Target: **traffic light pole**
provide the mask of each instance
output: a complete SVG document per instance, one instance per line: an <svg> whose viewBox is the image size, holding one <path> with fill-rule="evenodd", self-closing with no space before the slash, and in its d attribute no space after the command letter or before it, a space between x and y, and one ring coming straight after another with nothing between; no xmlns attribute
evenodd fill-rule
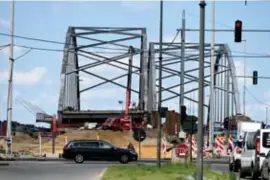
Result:
<svg viewBox="0 0 270 180"><path fill-rule="evenodd" d="M204 0L201 0L199 5L200 7L200 33L199 58L199 78L198 105L198 126L197 147L197 161L196 170L197 168L196 175L196 180L203 180L203 144L204 138L203 134L204 126L203 124L204 120L204 60L205 36L205 8L206 4Z"/></svg>
<svg viewBox="0 0 270 180"><path fill-rule="evenodd" d="M210 63L211 61L210 68L211 68L210 73L211 71L210 78L210 83L211 81L210 88L210 111L209 128L209 135L208 139L209 143L209 147L212 151L213 147L213 134L214 128L213 128L215 117L215 99L214 82L215 58L214 52L215 50L215 33L213 30L212 35L211 50ZM215 27L215 0L213 0L212 3L212 28L214 31Z"/></svg>
<svg viewBox="0 0 270 180"><path fill-rule="evenodd" d="M15 0L12 0L11 5L11 32L10 41L9 64L9 75L8 86L7 105L7 128L6 132L7 146L6 152L7 154L11 154L12 152L12 113L13 95L13 78L14 60L14 56L13 58L14 52L13 53L14 49L13 50L14 43L14 36L13 38L14 32L14 16Z"/></svg>
<svg viewBox="0 0 270 180"><path fill-rule="evenodd" d="M159 114L158 119L158 124L157 149L157 156L158 162L157 160L157 165L160 169L161 165L161 117L162 111L161 113L162 97L162 54L163 34L163 0L160 0L160 27L159 48L159 82L158 99L158 110Z"/></svg>
<svg viewBox="0 0 270 180"><path fill-rule="evenodd" d="M270 33L270 29L244 29L246 30L242 29L242 32L261 32ZM206 29L203 31L208 32L214 32L212 31L217 32L234 32L234 29L213 29L215 30L211 29ZM187 29L186 27L185 31L189 31L198 32L201 30L199 29ZM181 31L183 29L179 28L181 29L177 29L177 31Z"/></svg>
<svg viewBox="0 0 270 180"><path fill-rule="evenodd" d="M270 77L262 76L258 76L257 79L270 79ZM253 76L235 76L238 78L253 78Z"/></svg>

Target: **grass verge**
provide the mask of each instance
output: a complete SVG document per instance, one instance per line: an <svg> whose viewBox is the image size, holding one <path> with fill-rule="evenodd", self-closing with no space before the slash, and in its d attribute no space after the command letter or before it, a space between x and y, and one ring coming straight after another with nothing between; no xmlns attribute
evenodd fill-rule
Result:
<svg viewBox="0 0 270 180"><path fill-rule="evenodd" d="M109 166L106 172L103 177L103 180L184 180L184 176L185 177L189 175L194 177L195 173L196 166L192 164L184 165L186 164L164 164L160 169L155 166L156 165L151 166L147 165L137 165L131 166L133 165L125 166ZM219 172L210 170L209 168L205 167L204 170L204 179L209 180L233 180L235 179L232 174L228 173Z"/></svg>

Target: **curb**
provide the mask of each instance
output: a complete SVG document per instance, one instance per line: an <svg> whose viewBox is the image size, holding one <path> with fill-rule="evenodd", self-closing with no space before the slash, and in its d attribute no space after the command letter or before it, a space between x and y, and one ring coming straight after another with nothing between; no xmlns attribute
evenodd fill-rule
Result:
<svg viewBox="0 0 270 180"><path fill-rule="evenodd" d="M0 163L0 166L9 166L9 163Z"/></svg>
<svg viewBox="0 0 270 180"><path fill-rule="evenodd" d="M64 159L54 158L18 158L8 159L9 158L0 160L0 162L3 161L65 161Z"/></svg>
<svg viewBox="0 0 270 180"><path fill-rule="evenodd" d="M107 168L103 169L102 171L99 175L98 180L103 180L103 177L107 170Z"/></svg>

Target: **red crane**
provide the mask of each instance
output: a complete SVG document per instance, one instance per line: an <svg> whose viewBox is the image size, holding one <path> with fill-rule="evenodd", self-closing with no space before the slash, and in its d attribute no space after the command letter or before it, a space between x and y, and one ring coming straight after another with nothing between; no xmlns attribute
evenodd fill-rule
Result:
<svg viewBox="0 0 270 180"><path fill-rule="evenodd" d="M132 119L129 115L129 107L131 103L131 88L132 76L132 72L133 56L135 52L134 48L131 45L129 49L129 54L130 54L128 67L127 82L126 94L125 101L125 108L124 115L119 117L113 117L109 118L101 125L102 129L107 130L105 129L116 130L130 130L140 125L138 125L134 123L132 123Z"/></svg>

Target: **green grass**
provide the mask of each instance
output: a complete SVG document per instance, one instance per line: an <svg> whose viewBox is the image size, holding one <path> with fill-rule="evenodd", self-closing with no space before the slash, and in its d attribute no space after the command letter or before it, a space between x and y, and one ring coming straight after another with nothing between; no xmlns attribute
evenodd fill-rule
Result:
<svg viewBox="0 0 270 180"><path fill-rule="evenodd" d="M195 174L195 169L196 169L195 165L175 164L164 164L160 169L155 166L142 165L126 166L109 166L105 174L104 175L103 180L184 180L184 178L182 177L189 175L194 176ZM209 168L205 167L204 170L204 177L208 180L232 180L236 179L232 175L228 173L224 173L210 170Z"/></svg>

